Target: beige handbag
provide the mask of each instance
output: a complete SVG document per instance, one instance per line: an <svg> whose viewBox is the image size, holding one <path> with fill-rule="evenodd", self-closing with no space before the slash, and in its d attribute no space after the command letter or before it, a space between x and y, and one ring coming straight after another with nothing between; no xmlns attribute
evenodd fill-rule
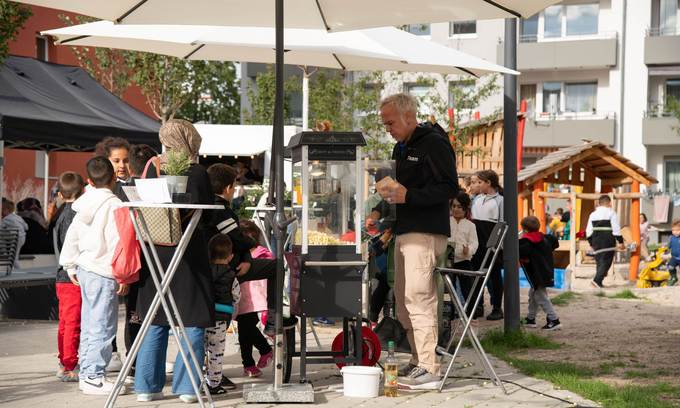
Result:
<svg viewBox="0 0 680 408"><path fill-rule="evenodd" d="M163 246L174 246L178 245L182 235L181 219L179 209L159 208L140 208L137 214L138 222L140 212L143 217L149 232L149 236L142 230L142 237L145 242L153 241L153 244ZM156 176L160 178L160 163L158 157L152 157L146 164L141 178L146 178L149 167L152 163L156 169Z"/></svg>

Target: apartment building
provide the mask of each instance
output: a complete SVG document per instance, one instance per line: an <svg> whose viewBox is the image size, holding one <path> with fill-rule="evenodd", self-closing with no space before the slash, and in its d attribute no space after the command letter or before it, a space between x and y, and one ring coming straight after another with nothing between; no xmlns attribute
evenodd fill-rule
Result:
<svg viewBox="0 0 680 408"><path fill-rule="evenodd" d="M552 149L577 143L583 139L598 140L610 145L638 164L645 167L661 181L657 188L671 192L680 191L680 135L676 129L680 124L667 110L669 97L680 99L680 10L678 0L572 0L552 6L518 24L517 67L522 73L518 81L519 98L527 101L529 119L526 124L524 144L526 161L531 162ZM442 44L500 64L503 60L504 21L499 20L410 25L407 30ZM482 116L502 106L502 92L486 100L479 108ZM448 84L436 84L435 89L443 95L451 86L470 86L459 78L449 78ZM420 96L428 91L421 86L411 87L407 76L401 83L401 89ZM392 84L390 91L398 90L400 84ZM448 103L455 108L455 100Z"/></svg>

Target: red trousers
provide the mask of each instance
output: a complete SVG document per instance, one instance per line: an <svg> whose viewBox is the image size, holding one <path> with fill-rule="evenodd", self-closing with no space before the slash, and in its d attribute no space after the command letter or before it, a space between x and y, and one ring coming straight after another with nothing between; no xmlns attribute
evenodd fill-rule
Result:
<svg viewBox="0 0 680 408"><path fill-rule="evenodd" d="M80 287L72 283L56 283L56 291L59 304L58 348L59 354L59 359L65 370L73 371L78 363L78 352L80 340L81 308L81 294Z"/></svg>

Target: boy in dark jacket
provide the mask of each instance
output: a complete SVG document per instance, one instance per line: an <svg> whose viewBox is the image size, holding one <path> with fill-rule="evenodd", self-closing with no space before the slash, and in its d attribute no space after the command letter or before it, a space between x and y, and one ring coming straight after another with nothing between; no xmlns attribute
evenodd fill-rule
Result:
<svg viewBox="0 0 680 408"><path fill-rule="evenodd" d="M56 277L56 290L59 308L58 347L59 369L56 376L63 382L79 382L79 377L76 369L79 359L78 352L80 340L81 296L80 287L73 283L63 266L59 265ZM63 245L67 231L77 213L71 208L73 202L83 193L84 185L84 180L79 174L72 172L66 172L60 175L58 182L58 196L64 203L55 215L56 220L52 226L52 234L55 252L58 257Z"/></svg>
<svg viewBox="0 0 680 408"><path fill-rule="evenodd" d="M238 217L231 207L231 202L235 189L236 171L230 166L223 164L213 164L207 169L215 199L214 203L225 207L220 210L212 210L212 217L208 230L208 236L215 234L221 234L229 236L233 245L233 258L230 263L231 267L236 271L236 277L239 282L267 279L268 316L265 331L267 335L274 336L274 331L276 297L276 261L269 259L252 259L250 250L259 244L240 230ZM292 317L283 319L284 328L290 328L296 325L298 319Z"/></svg>
<svg viewBox="0 0 680 408"><path fill-rule="evenodd" d="M233 258L233 245L228 235L217 234L208 243L209 248L216 312L216 326L205 329L205 348L207 360L206 375L209 389L212 396L226 393L225 389L235 389L234 383L222 375L226 336L226 331L230 323L233 300L232 289L237 272L229 265Z"/></svg>
<svg viewBox="0 0 680 408"><path fill-rule="evenodd" d="M553 331L560 328L561 324L549 298L546 288L554 286L554 271L553 252L559 245L555 236L545 235L539 231L540 227L540 222L536 216L528 216L521 221L521 225L524 232L519 241L519 250L520 262L524 269L526 277L530 284L528 314L524 321L525 326L536 328L536 313L539 305L547 315L547 324L541 329Z"/></svg>

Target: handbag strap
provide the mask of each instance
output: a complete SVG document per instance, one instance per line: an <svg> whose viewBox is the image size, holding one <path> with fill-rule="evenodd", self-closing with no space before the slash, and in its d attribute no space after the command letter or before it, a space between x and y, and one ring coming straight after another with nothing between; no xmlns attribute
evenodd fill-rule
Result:
<svg viewBox="0 0 680 408"><path fill-rule="evenodd" d="M160 178L160 167L159 158L158 156L154 156L148 160L144 168L141 178L144 179L146 178L148 171L150 165L153 164L156 170L156 176Z"/></svg>

